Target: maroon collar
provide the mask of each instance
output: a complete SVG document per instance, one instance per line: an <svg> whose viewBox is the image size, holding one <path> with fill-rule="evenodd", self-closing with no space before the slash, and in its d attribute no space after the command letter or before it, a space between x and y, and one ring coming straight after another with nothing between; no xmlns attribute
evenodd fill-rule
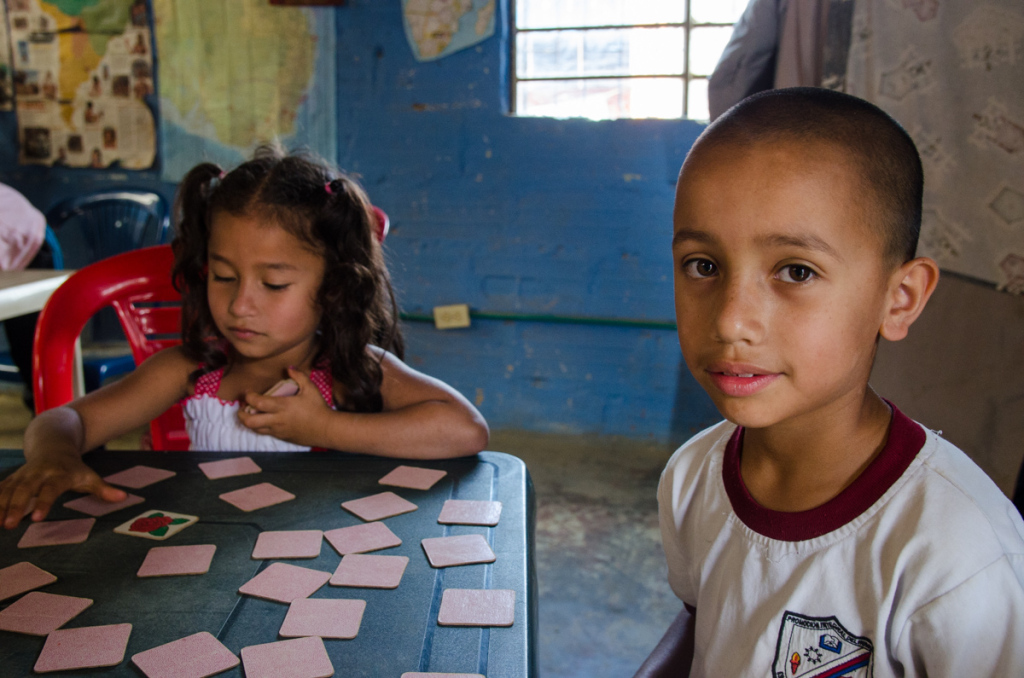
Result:
<svg viewBox="0 0 1024 678"><path fill-rule="evenodd" d="M850 522L868 509L890 488L909 466L924 444L926 437L924 429L889 403L893 413L887 441L884 448L863 472L841 493L821 506L801 512L782 512L768 509L758 504L744 485L740 471L740 465L743 428L737 427L726 446L723 467L723 481L733 509L742 522L761 535L781 541L801 541L811 539L835 530Z"/></svg>

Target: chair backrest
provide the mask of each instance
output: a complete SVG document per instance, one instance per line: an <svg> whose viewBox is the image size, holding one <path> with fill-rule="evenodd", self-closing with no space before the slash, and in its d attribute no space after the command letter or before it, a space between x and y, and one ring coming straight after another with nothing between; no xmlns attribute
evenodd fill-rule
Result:
<svg viewBox="0 0 1024 678"><path fill-rule="evenodd" d="M161 195L148 190L125 189L103 191L69 198L50 208L46 215L47 221L54 231L65 261L66 268L78 269L107 257L143 247L161 244L167 240L170 224L168 204ZM118 341L122 339L117 320L110 311L104 311L91 321L85 339L95 341Z"/></svg>
<svg viewBox="0 0 1024 678"><path fill-rule="evenodd" d="M180 344L180 295L173 287L171 279L173 256L170 245L161 245L122 253L87 266L74 273L51 296L40 315L36 332L33 355L33 386L37 413L65 404L73 400L74 362L74 345L86 322L99 310L108 306L114 309L129 343L136 365L162 349ZM180 407L176 405L151 423L153 449L170 450L186 450L189 443Z"/></svg>

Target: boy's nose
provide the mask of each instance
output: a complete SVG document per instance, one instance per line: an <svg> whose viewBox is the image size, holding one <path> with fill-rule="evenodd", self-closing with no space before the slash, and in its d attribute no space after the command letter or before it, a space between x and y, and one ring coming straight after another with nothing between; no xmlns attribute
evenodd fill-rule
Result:
<svg viewBox="0 0 1024 678"><path fill-rule="evenodd" d="M757 284L752 282L731 281L722 291L714 328L717 338L724 343L740 343L757 344L763 339L765 331L765 316L768 310L768 300L759 292Z"/></svg>

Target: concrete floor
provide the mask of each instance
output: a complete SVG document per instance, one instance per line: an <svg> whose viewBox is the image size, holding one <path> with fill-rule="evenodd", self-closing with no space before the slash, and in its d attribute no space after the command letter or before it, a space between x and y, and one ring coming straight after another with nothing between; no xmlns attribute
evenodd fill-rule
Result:
<svg viewBox="0 0 1024 678"><path fill-rule="evenodd" d="M672 451L669 447L630 439L545 434L517 431L494 431L489 449L515 454L526 462L534 483L537 501L536 560L539 584L539 662L541 678L616 678L631 676L682 607L667 585L666 570L658 528L655 492L659 474ZM30 418L17 390L0 389L0 448L21 448L24 429ZM110 448L134 449L141 432L117 440Z"/></svg>

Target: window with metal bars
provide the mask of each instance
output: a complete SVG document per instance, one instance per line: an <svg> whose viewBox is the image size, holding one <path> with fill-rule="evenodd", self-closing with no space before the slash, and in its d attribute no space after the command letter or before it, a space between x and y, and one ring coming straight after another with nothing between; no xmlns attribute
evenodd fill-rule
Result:
<svg viewBox="0 0 1024 678"><path fill-rule="evenodd" d="M543 117L607 119L620 118L683 118L708 120L707 81L749 0L515 0L511 3L513 16L511 99L514 115Z"/></svg>

